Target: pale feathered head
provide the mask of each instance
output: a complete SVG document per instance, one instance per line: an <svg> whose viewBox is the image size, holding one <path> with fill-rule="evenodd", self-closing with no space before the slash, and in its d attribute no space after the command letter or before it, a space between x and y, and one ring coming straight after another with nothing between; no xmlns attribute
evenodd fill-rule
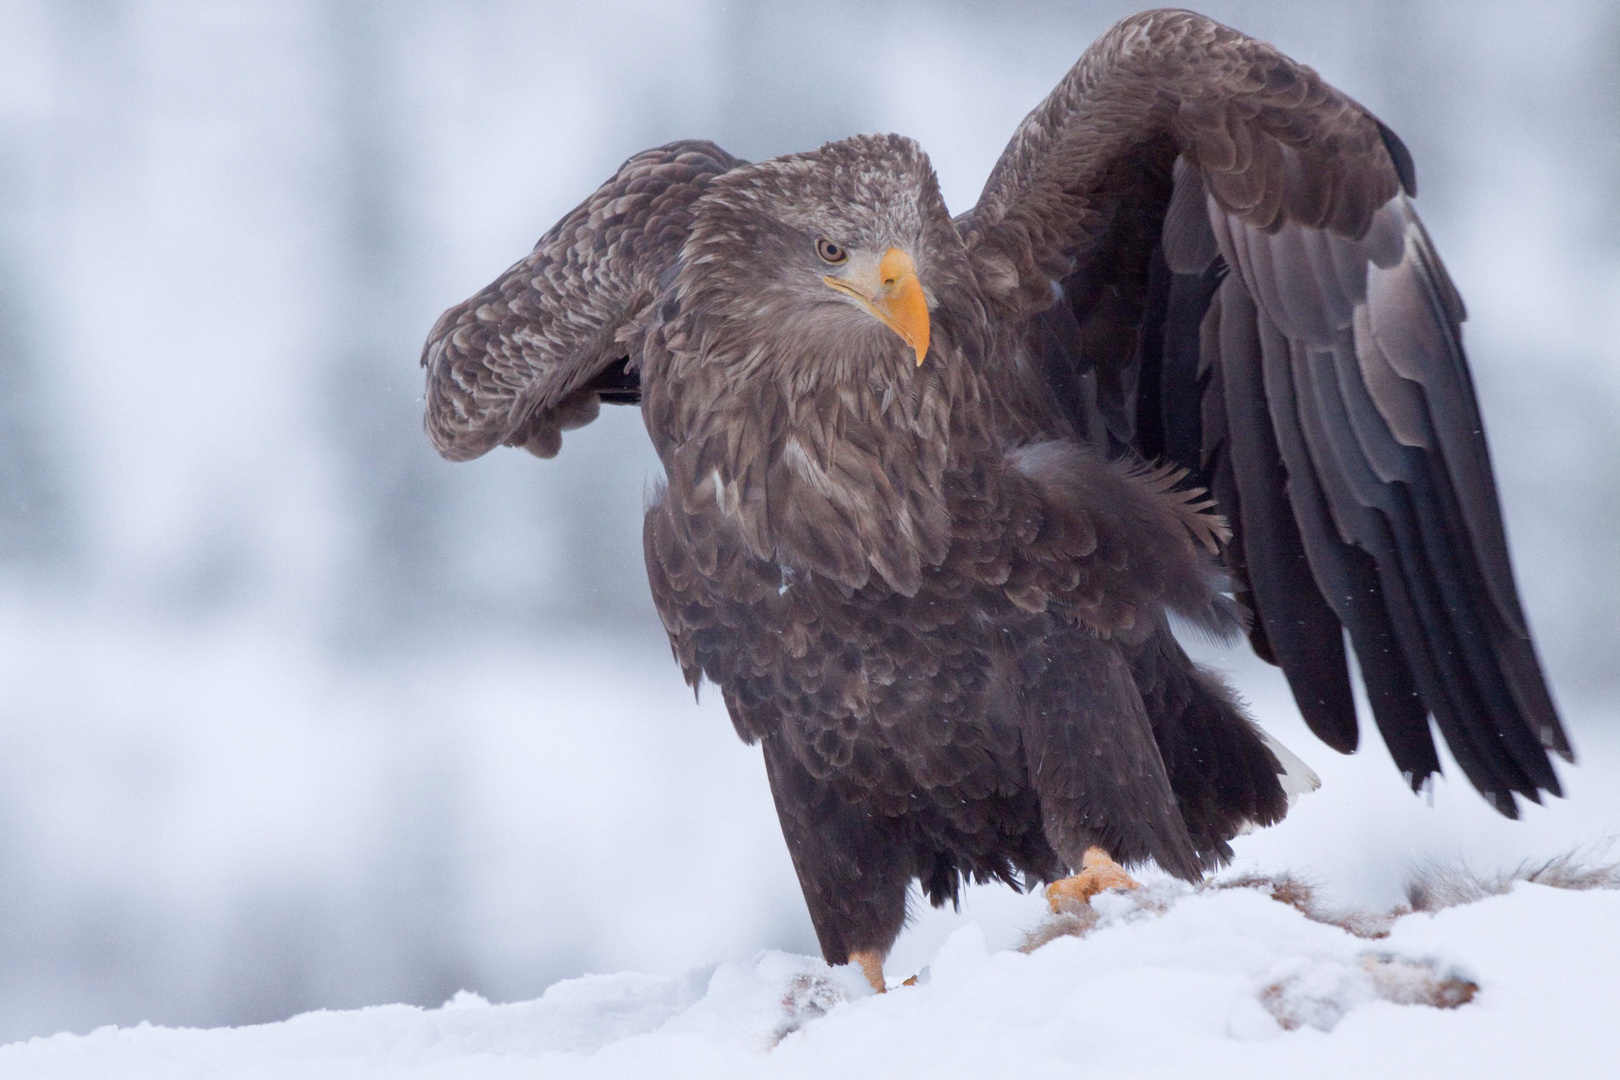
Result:
<svg viewBox="0 0 1620 1080"><path fill-rule="evenodd" d="M906 372L954 350L959 353L984 315L973 277L928 159L913 140L891 135L854 137L808 152L737 168L715 179L696 206L673 287L678 308L698 314L688 348L740 379L754 378L763 364L806 388L829 380L907 382Z"/></svg>

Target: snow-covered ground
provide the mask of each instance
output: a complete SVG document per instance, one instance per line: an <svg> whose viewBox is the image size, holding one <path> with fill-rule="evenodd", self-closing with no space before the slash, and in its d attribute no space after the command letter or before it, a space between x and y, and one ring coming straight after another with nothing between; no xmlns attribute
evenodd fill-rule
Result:
<svg viewBox="0 0 1620 1080"><path fill-rule="evenodd" d="M978 923L963 925L934 955L918 983L875 996L853 969L830 969L816 959L776 951L675 976L605 974L560 982L535 1001L496 1006L465 992L432 1011L404 1005L305 1014L280 1023L236 1029L103 1028L86 1036L61 1035L0 1048L0 1074L14 1078L145 1077L720 1077L864 1075L989 1076L1064 1074L1141 1077L1604 1076L1614 1063L1616 1000L1612 976L1620 967L1620 890L1579 891L1519 882L1507 893L1435 912L1404 915L1370 938L1307 916L1263 887L1194 890L1170 883L1096 899L1102 918L1082 937L1062 935L1029 952L990 949Z"/></svg>
<svg viewBox="0 0 1620 1080"><path fill-rule="evenodd" d="M738 742L715 692L694 705L650 611L647 634L508 641L485 637L446 642L421 655L361 663L260 626L196 629L0 604L0 863L6 885L0 892L0 1041L139 1022L208 1027L286 1018L301 1011L399 1002L432 1005L465 988L506 1003L534 998L555 982L589 972L639 971L668 977L707 963L743 961L763 948L808 953L816 947L755 749ZM1450 769L1430 803L1407 792L1374 732L1352 758L1331 753L1305 730L1278 674L1240 651L1209 658L1230 668L1261 722L1324 778L1280 826L1239 838L1233 873L1296 873L1318 882L1333 903L1383 909L1402 901L1406 879L1432 861L1497 871L1620 836L1620 726L1613 703L1586 697L1561 701L1581 764L1560 769L1568 797L1502 820ZM896 947L892 970L918 971L960 926L976 921L993 949L1013 948L1042 915L1041 901L998 885L968 889L962 913L919 907Z"/></svg>
<svg viewBox="0 0 1620 1080"><path fill-rule="evenodd" d="M419 657L358 665L296 638L234 626L204 633L160 623L119 624L95 614L0 605L0 922L11 937L0 958L0 1041L68 1031L82 1034L105 1023L216 1026L287 1017L313 1008L442 1002L461 988L499 1002L523 1002L548 987L584 973L644 971L638 986L717 962L734 973L760 950L812 953L814 943L756 750L735 740L717 693L697 706L653 624L646 634L534 641L453 641ZM1402 900L1408 878L1433 863L1500 871L1620 836L1620 724L1613 703L1592 697L1561 701L1581 764L1560 769L1568 795L1507 822L1457 778L1439 783L1431 803L1407 792L1374 733L1351 758L1329 752L1305 730L1278 675L1240 650L1207 658L1232 669L1256 716L1324 779L1280 826L1239 838L1232 874L1297 874L1319 884L1326 903L1386 910ZM889 970L903 975L934 964L937 952L964 926L975 925L998 956L1043 918L1043 901L996 885L968 889L962 912L916 907ZM578 995L599 983L562 982L552 995ZM1606 930L1598 910L1573 935Z"/></svg>
<svg viewBox="0 0 1620 1080"><path fill-rule="evenodd" d="M1017 948L1046 918L1043 900L998 886L969 889L962 913L920 908L889 960L893 979L922 972L923 982L876 999L857 976L801 954L814 948L754 749L737 743L712 692L696 707L656 635L558 641L542 653L480 640L361 677L338 657L326 662L270 637L149 628L142 634L107 634L104 622L16 609L0 620L0 692L11 702L3 785L13 803L9 911L45 929L35 954L18 953L4 1012L23 1033L57 1030L98 897L213 1000L269 1010L302 994L336 1004L400 1000L385 963L392 949L402 970L444 959L440 1009L400 1005L306 1013L276 1024L204 1030L132 1024L145 1017L221 1015L152 981L155 963L100 969L122 984L119 1024L0 1047L0 1077L185 1076L801 1075L836 1064L978 1076L1049 1063L1110 1076L1233 1076L1271 1067L1311 1076L1529 1069L1551 1076L1600 1075L1620 1012L1620 893L1519 884L1509 894L1395 921L1386 938L1360 938L1249 888L1194 891L1146 872L1143 894L1100 899L1105 918L1083 938L1061 937L1027 955ZM1351 758L1328 753L1303 727L1276 674L1240 652L1207 655L1233 671L1261 720L1325 780L1280 826L1239 838L1233 877L1292 874L1314 883L1324 908L1389 910L1428 866L1462 866L1489 875L1572 850L1612 859L1601 842L1620 834L1620 730L1612 703L1588 698L1562 702L1581 765L1561 770L1568 796L1505 821L1461 782L1441 782L1430 801L1407 794L1375 735ZM293 897L279 918L247 905L258 888ZM1456 1009L1404 1003L1414 997L1467 994ZM279 956L296 992L275 997Z"/></svg>

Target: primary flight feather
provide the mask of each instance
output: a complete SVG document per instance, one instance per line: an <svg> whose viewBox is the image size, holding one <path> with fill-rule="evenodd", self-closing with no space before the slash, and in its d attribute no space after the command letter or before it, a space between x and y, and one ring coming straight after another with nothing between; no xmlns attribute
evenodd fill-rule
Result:
<svg viewBox="0 0 1620 1080"><path fill-rule="evenodd" d="M1313 775L1246 716L1220 678L1191 663L1168 629L1170 611L1221 634L1246 628L1256 652L1283 669L1311 730L1342 752L1358 742L1344 640L1354 649L1380 733L1414 790L1439 770L1431 717L1470 782L1504 814L1559 787L1547 751L1571 757L1517 599L1481 422L1461 344L1462 303L1412 208L1414 165L1398 137L1364 109L1271 47L1190 12L1154 10L1113 26L1019 127L972 211L951 218L921 147L900 136L863 136L751 165L706 142L679 142L636 155L485 291L444 313L426 343L428 435L444 456L460 461L508 444L548 457L605 402L639 405L667 476L643 529L651 591L686 679L718 684L740 736L761 743L778 814L827 961L859 961L877 986L915 879L936 905L955 898L962 878L1056 882L1054 896L1131 883L1114 863L1149 860L1188 880L1229 858L1238 831L1276 822Z"/></svg>

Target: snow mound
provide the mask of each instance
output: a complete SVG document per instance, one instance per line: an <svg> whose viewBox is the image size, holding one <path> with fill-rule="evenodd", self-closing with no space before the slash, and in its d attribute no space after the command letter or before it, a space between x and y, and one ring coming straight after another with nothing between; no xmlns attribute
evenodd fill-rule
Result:
<svg viewBox="0 0 1620 1080"><path fill-rule="evenodd" d="M1443 1075L1600 1075L1609 1063L1618 997L1611 977L1620 967L1620 895L1608 880L1543 877L1557 885L1506 879L1445 894L1467 902L1378 918L1319 910L1309 889L1290 879L1238 879L1196 889L1166 882L1094 898L1092 909L1061 914L1033 932L1024 950L990 951L977 923L956 931L912 985L876 996L856 971L777 951L677 977L620 974L561 981L535 1001L497 1006L465 991L434 1011L401 1005L305 1014L281 1023L235 1029L103 1028L85 1036L58 1036L0 1048L0 1074L9 1077L469 1077L820 1077L855 1068L868 1075L999 1076L1053 1066L1090 1075L1148 1077Z"/></svg>

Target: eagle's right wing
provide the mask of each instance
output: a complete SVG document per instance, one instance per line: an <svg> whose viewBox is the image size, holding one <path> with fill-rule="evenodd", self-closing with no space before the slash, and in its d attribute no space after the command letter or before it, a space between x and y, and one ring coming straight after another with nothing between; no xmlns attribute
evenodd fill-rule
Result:
<svg viewBox="0 0 1620 1080"><path fill-rule="evenodd" d="M562 432L593 421L602 401L632 403L639 401L639 379L619 333L659 294L661 276L673 264L686 237L693 204L712 178L741 163L710 142L674 142L633 156L606 183L542 237L533 251L480 293L443 313L427 339L421 362L426 369L426 424L430 439L442 455L455 461L476 458L497 445L523 446L542 458L557 454Z"/></svg>
<svg viewBox="0 0 1620 1080"><path fill-rule="evenodd" d="M1125 19L1097 41L1015 134L974 209L958 221L995 316L1023 346L1020 363L997 373L1019 416L1149 458L1167 458L1194 470L1209 487L1235 534L1225 554L1240 596L1256 610L1255 650L1282 667L1312 730L1341 751L1355 748L1357 727L1342 634L1349 632L1382 736L1414 788L1440 768L1427 721L1431 713L1467 777L1503 814L1516 815L1514 796L1560 790L1546 750L1570 755L1518 602L1480 417L1461 342L1462 304L1407 198L1415 189L1411 159L1395 135L1354 102L1271 47L1191 12L1155 11Z"/></svg>

